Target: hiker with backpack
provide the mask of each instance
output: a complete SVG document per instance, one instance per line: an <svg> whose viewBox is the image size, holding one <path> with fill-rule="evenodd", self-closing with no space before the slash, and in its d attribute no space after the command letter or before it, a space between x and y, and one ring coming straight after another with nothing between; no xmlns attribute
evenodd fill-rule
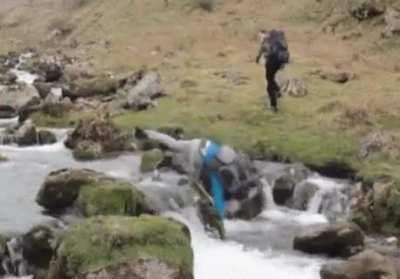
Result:
<svg viewBox="0 0 400 279"><path fill-rule="evenodd" d="M275 79L277 72L285 66L289 61L290 56L289 53L288 46L284 32L280 30L274 29L268 32L263 29L260 33L261 46L258 54L256 60L257 64L263 56L265 60L265 65L267 85L267 92L269 97L272 110L276 112L278 111L277 98L281 96L280 88Z"/></svg>
<svg viewBox="0 0 400 279"><path fill-rule="evenodd" d="M175 162L179 162L180 169L183 169L194 181L198 182L211 198L214 206L220 218L230 218L251 219L260 214L264 207L264 200L265 200L263 188L267 182L261 178L251 160L245 155L225 145L220 145L212 141L203 139L183 140L178 140L168 135L159 132L148 130L142 130L137 127L135 137L140 140L149 140L154 141L160 144L173 154Z"/></svg>

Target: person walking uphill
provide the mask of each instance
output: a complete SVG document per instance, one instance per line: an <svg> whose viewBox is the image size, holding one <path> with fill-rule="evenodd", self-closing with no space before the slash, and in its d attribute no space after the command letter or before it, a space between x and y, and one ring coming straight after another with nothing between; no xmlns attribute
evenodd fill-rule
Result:
<svg viewBox="0 0 400 279"><path fill-rule="evenodd" d="M267 85L267 92L270 100L271 108L276 112L278 111L277 98L281 96L280 88L275 79L277 72L285 66L289 61L290 56L289 53L288 46L284 32L280 30L274 30L274 29L268 32L263 30L260 33L261 46L258 55L256 59L256 63L259 63L261 57L265 57L265 66Z"/></svg>

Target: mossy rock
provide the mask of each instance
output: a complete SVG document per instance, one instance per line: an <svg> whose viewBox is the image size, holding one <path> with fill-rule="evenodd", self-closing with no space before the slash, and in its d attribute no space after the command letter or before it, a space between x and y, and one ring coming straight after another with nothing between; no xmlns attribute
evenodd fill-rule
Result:
<svg viewBox="0 0 400 279"><path fill-rule="evenodd" d="M86 186L81 189L79 196L76 202L76 205L85 216L106 215L128 215L135 216L141 214L144 210L144 194L131 186L131 184L122 182L106 182Z"/></svg>
<svg viewBox="0 0 400 279"><path fill-rule="evenodd" d="M140 168L142 172L150 172L156 170L159 165L163 160L164 158L164 154L161 150L157 149L152 149L154 150L144 152L143 154Z"/></svg>
<svg viewBox="0 0 400 279"><path fill-rule="evenodd" d="M187 227L175 221L160 217L145 216L137 217L125 217L110 216L104 217L89 218L75 225L63 236L49 272L48 279L63 278L100 278L98 274L107 275L101 278L142 278L155 279L159 278L178 279L189 279L193 278L192 272L193 268L193 254L190 244L190 238ZM156 273L164 270L162 274ZM152 266L158 267L152 270Z"/></svg>
<svg viewBox="0 0 400 279"><path fill-rule="evenodd" d="M75 159L82 160L94 160L100 158L102 155L102 148L100 144L92 141L81 141L83 142L79 142L73 151L73 155Z"/></svg>
<svg viewBox="0 0 400 279"><path fill-rule="evenodd" d="M87 216L112 214L113 215L138 215L144 212L149 208L145 202L144 195L131 184L122 180L116 179L94 171L85 169L81 170L69 169L64 169L50 173L41 187L36 199L38 203L49 211L57 213L68 208L73 208L77 209L77 213Z"/></svg>
<svg viewBox="0 0 400 279"><path fill-rule="evenodd" d="M55 240L55 235L52 229L46 226L40 225L31 229L28 233L24 235L22 239L23 247L23 255L25 260L31 265L41 269L47 269L52 258L54 253L53 244Z"/></svg>

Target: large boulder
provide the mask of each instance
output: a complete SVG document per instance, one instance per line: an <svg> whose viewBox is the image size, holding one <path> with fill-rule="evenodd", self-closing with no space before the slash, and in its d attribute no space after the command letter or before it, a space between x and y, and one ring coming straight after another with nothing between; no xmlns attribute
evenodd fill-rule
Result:
<svg viewBox="0 0 400 279"><path fill-rule="evenodd" d="M297 250L312 254L322 254L333 257L339 256L340 257L347 257L355 254L363 248L365 235L357 225L349 223L344 223L342 224L329 225L310 233L305 233L301 236L297 236L294 240L294 249Z"/></svg>
<svg viewBox="0 0 400 279"><path fill-rule="evenodd" d="M18 113L21 109L25 109L29 106L35 104L40 101L40 97L38 91L32 86L24 84L16 84L18 85L6 86L0 86L0 107L6 107L8 111L12 110Z"/></svg>
<svg viewBox="0 0 400 279"><path fill-rule="evenodd" d="M41 187L36 198L37 203L50 211L58 211L73 208L79 215L89 216L105 214L124 215L138 215L147 211L148 207L145 202L143 193L138 190L129 183L118 179L112 178L100 173L90 170L64 169L50 173Z"/></svg>
<svg viewBox="0 0 400 279"><path fill-rule="evenodd" d="M47 226L40 225L31 229L29 232L22 236L23 257L27 262L31 266L36 268L34 269L40 269L44 270L48 268L54 253L54 249L56 238L54 231Z"/></svg>
<svg viewBox="0 0 400 279"><path fill-rule="evenodd" d="M66 92L66 96L71 98L73 100L80 98L96 97L108 96L116 93L117 90L120 86L120 82L113 78L106 76L98 77L87 79L79 79L72 82L70 91Z"/></svg>
<svg viewBox="0 0 400 279"><path fill-rule="evenodd" d="M31 120L27 120L17 131L15 135L16 135L17 143L18 145L23 146L34 145L38 143L38 136L37 131L35 126Z"/></svg>
<svg viewBox="0 0 400 279"><path fill-rule="evenodd" d="M108 119L97 118L95 119L88 119L80 121L75 129L69 134L65 144L68 148L73 149L85 150L89 149L84 146L89 147L94 144L98 144L101 148L101 152L92 153L98 158L108 153L112 153L126 151L130 151L133 149L133 145L131 137L123 132L118 128ZM89 143L82 146L81 142L86 142ZM79 152L74 152L74 154L79 154Z"/></svg>
<svg viewBox="0 0 400 279"><path fill-rule="evenodd" d="M48 275L48 279L68 278L107 279L126 279L130 278L145 279L193 279L193 254L190 244L190 235L186 226L175 221L159 217L142 216L138 218L110 216L111 217L100 217L87 219L71 228L61 240Z"/></svg>
<svg viewBox="0 0 400 279"><path fill-rule="evenodd" d="M398 273L395 262L392 258L384 256L372 250L366 250L356 255L341 263L336 263L324 265L320 271L321 279L367 279L365 278L378 279L382 278L389 279L397 279L400 274Z"/></svg>
<svg viewBox="0 0 400 279"><path fill-rule="evenodd" d="M123 105L125 109L129 109L140 110L145 109L154 104L153 100L160 97L165 96L165 91L161 85L161 78L158 72L148 72L137 75L134 76L138 79L136 80L132 80L127 82L123 91L126 91L126 100Z"/></svg>

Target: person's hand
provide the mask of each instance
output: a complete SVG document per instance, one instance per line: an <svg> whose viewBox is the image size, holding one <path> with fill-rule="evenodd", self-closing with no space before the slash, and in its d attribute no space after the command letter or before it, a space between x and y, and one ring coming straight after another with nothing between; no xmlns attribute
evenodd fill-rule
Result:
<svg viewBox="0 0 400 279"><path fill-rule="evenodd" d="M148 137L146 133L142 128L138 127L136 127L135 130L135 138L140 139L147 139Z"/></svg>

